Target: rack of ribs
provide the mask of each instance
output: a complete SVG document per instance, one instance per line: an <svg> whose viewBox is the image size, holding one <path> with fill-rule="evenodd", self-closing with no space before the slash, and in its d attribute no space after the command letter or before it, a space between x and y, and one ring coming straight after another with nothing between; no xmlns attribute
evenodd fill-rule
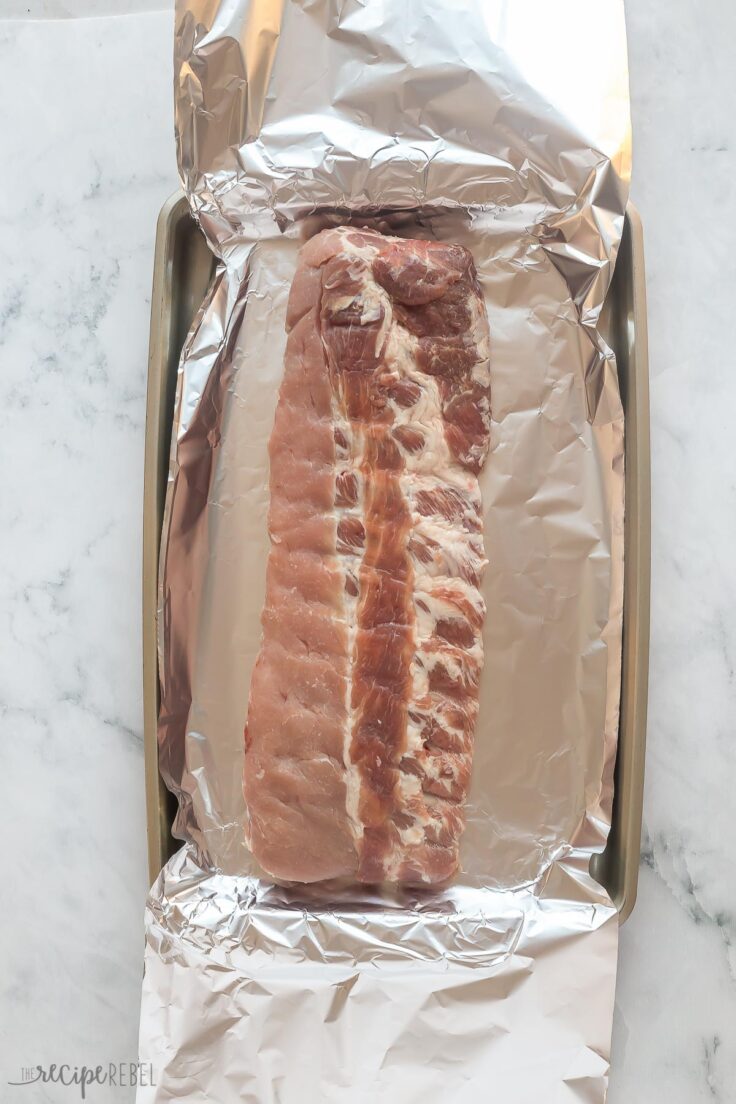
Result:
<svg viewBox="0 0 736 1104"><path fill-rule="evenodd" d="M476 723L485 607L478 585L485 564L478 474L489 449L490 385L488 322L471 254L458 245L391 237L343 226L320 232L302 248L288 303L285 365L270 443L269 554L260 652L252 676L245 737L244 788L249 848L265 871L277 880L307 882L343 876L369 883L435 884L446 881L457 869Z"/></svg>

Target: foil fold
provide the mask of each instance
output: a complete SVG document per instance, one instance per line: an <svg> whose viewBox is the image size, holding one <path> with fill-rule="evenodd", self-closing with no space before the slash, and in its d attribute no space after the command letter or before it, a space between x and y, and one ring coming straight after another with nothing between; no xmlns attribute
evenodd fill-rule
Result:
<svg viewBox="0 0 736 1104"><path fill-rule="evenodd" d="M600 0L594 21L584 0L416 0L178 0L175 47L177 149L181 174L194 216L222 264L182 352L162 544L159 612L160 768L180 803L174 832L185 842L152 888L147 908L140 1058L153 1063L158 1086L140 1090L138 1100L365 1101L380 1093L390 1102L482 1100L490 1083L506 1104L543 1099L604 1100L616 964L616 911L588 870L609 834L618 719L623 571L623 419L614 358L596 328L622 231L631 156L622 0ZM461 874L438 891L378 890L351 885L276 887L256 866L245 845L241 774L250 670L258 650L267 550L268 442L282 369L285 308L299 246L318 229L343 222L460 243L473 252L491 327L492 451L481 478L487 555L485 661Z"/></svg>
<svg viewBox="0 0 736 1104"><path fill-rule="evenodd" d="M303 1102L374 1101L377 1093L390 1104L439 1100L475 1104L489 1092L507 1104L530 1104L531 1100L604 1100L613 998L610 961L616 956L617 926L615 911L604 903L543 901L528 893L486 893L459 912L381 908L344 910L274 899L258 880L214 874L197 868L186 848L171 861L152 891L147 918L147 951L142 1003L148 1017L140 1054L157 1072L158 1086L140 1090L138 1100L248 1101L299 1104Z"/></svg>

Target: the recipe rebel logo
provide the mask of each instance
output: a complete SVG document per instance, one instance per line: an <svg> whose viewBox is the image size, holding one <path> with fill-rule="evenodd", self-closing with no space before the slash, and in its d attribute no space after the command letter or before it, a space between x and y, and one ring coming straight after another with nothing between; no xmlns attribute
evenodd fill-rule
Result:
<svg viewBox="0 0 736 1104"><path fill-rule="evenodd" d="M64 1063L53 1063L47 1066L38 1064L21 1068L19 1079L7 1081L7 1085L20 1087L43 1084L54 1084L78 1090L80 1100L92 1099L88 1092L91 1088L99 1086L128 1088L147 1087L155 1087L156 1083L153 1067L150 1063L132 1062L110 1062L93 1066Z"/></svg>

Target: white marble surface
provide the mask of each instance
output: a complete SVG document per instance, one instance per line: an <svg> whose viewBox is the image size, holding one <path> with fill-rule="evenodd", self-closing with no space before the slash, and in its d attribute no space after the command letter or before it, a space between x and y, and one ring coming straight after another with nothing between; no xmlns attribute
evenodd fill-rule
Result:
<svg viewBox="0 0 736 1104"><path fill-rule="evenodd" d="M736 403L736 357L732 332L736 283L733 219L736 206L736 75L732 47L736 39L736 6L719 0L631 0L627 3L635 160L632 194L643 215L647 259L650 337L653 528L651 677L643 858L638 906L622 932L610 1104L732 1104L736 1099L736 863L733 844L736 810L736 470L733 422Z"/></svg>
<svg viewBox="0 0 736 1104"><path fill-rule="evenodd" d="M8 839L0 915L0 1101L66 1101L68 1090L5 1087L23 1064L131 1060L135 1055L142 952L142 906L146 888L140 676L139 586L145 372L153 234L157 210L176 185L171 110L171 16L138 12L116 19L43 19L43 15L95 10L92 0L37 0L31 24L0 20L0 149L0 347L2 506L0 613L2 617L0 799ZM644 851L638 907L622 934L610 1104L732 1104L736 1097L736 868L733 857L736 727L736 490L732 423L736 397L736 359L729 331L736 292L733 226L736 168L735 8L724 0L630 0L628 6L636 164L633 195L644 217L649 278L653 469L653 617L650 720ZM153 0L130 0L130 9L164 6ZM131 1100L124 1089L94 1099Z"/></svg>
<svg viewBox="0 0 736 1104"><path fill-rule="evenodd" d="M153 239L158 209L177 184L171 101L172 15L140 15L23 23L0 20L0 387L2 535L0 539L1 702L0 795L5 838L0 915L0 1102L69 1102L79 1096L57 1086L7 1087L23 1065L135 1060L142 965L142 909L147 886L141 706L140 611L141 520L145 394ZM131 1091L112 1089L92 1099L129 1102Z"/></svg>

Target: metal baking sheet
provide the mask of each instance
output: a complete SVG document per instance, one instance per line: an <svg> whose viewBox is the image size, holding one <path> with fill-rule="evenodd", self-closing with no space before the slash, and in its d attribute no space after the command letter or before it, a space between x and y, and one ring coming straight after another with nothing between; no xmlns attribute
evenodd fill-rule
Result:
<svg viewBox="0 0 736 1104"><path fill-rule="evenodd" d="M605 852L594 859L594 874L608 890L623 922L633 909L636 895L640 844L647 695L649 591L649 435L646 312L641 221L634 207L629 203L616 270L599 328L616 354L626 422L626 472L625 577L621 714L612 829ZM152 880L178 844L170 834L175 802L161 780L158 769L157 724L159 696L156 626L158 557L170 451L170 442L178 361L187 333L213 276L215 261L192 217L183 194L176 194L165 203L158 221L153 284L147 410L144 508L143 589L144 711L150 876Z"/></svg>

